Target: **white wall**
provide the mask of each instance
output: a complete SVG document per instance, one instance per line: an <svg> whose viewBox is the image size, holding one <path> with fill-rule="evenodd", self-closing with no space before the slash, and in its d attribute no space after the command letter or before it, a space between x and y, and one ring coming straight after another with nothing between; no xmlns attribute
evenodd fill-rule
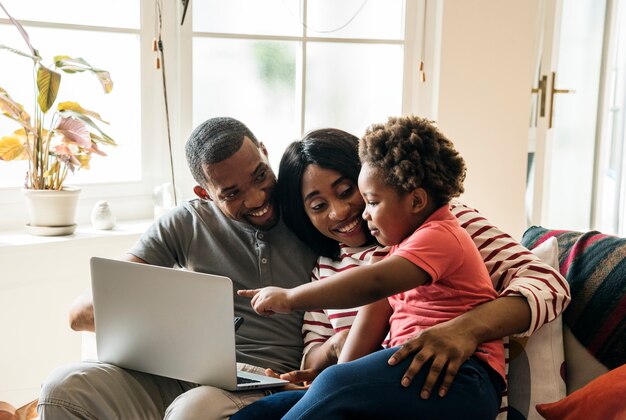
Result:
<svg viewBox="0 0 626 420"><path fill-rule="evenodd" d="M441 38L440 67L437 118L440 128L455 144L468 165L468 175L465 184L466 193L461 197L463 202L478 209L496 225L516 238L520 238L526 226L524 209L532 71L535 55L539 0L443 0Z"/></svg>
<svg viewBox="0 0 626 420"><path fill-rule="evenodd" d="M68 324L68 309L75 298L89 286L89 257L94 256L119 258L131 247L146 224L128 226L109 232L93 232L88 229L80 230L70 239L61 237L34 239L23 233L13 235L3 234L0 240L15 243L19 245L0 244L0 401L6 401L17 407L38 397L41 382L54 368L64 364L81 360L81 334L71 331Z"/></svg>

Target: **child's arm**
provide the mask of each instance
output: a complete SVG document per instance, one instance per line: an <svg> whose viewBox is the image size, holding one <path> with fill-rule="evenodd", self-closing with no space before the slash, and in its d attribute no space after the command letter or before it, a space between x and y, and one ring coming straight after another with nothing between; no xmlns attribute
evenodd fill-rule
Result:
<svg viewBox="0 0 626 420"><path fill-rule="evenodd" d="M339 357L338 363L342 363L358 359L379 349L389 330L389 319L393 311L387 299L383 299L366 306L360 309Z"/></svg>
<svg viewBox="0 0 626 420"><path fill-rule="evenodd" d="M391 256L380 262L367 266L357 267L331 276L327 280L305 284L292 289L286 289L275 287L269 287L253 290L238 290L239 295L252 298L252 304L256 312L262 315L271 315L275 313L289 313L294 310L329 309L349 308L371 303L386 297L415 288L430 281L430 276L422 269L406 259L396 256Z"/></svg>

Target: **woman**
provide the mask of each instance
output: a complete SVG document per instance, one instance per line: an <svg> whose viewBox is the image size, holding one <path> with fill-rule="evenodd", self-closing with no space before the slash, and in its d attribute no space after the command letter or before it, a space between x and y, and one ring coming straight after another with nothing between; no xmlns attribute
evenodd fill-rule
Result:
<svg viewBox="0 0 626 420"><path fill-rule="evenodd" d="M440 396L445 395L459 366L475 351L477 344L512 334L529 335L546 322L555 318L565 307L569 300L569 290L560 275L538 260L511 238L491 225L475 211L459 204L452 204L452 211L473 238L483 258L500 297L455 319L433 327L406 344L391 359L397 363L412 353L417 352L402 381L409 383L419 371L423 385L420 396L426 399L434 390ZM278 184L281 211L286 224L302 239L321 255L313 275L314 282L351 267L372 261L384 255L371 238L360 216L365 205L356 186L360 166L357 153L358 138L340 130L325 129L314 131L289 146L281 161ZM282 377L294 380L310 380L319 371L336 362L356 311L307 312L303 329L305 344L303 371L289 373ZM264 399L241 411L236 418L279 418L304 395L302 391L280 392ZM433 385L442 372L437 390ZM425 362L430 369L419 370Z"/></svg>

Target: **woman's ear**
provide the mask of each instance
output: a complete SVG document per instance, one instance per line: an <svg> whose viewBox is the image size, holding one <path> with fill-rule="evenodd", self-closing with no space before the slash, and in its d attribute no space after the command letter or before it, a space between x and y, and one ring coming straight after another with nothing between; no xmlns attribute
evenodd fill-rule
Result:
<svg viewBox="0 0 626 420"><path fill-rule="evenodd" d="M414 213L420 212L428 206L429 201L429 197L426 191L422 188L416 188L410 193L412 198L412 209Z"/></svg>
<svg viewBox="0 0 626 420"><path fill-rule="evenodd" d="M198 185L195 185L193 189L194 192L200 199L212 201L212 200L208 192L202 187Z"/></svg>

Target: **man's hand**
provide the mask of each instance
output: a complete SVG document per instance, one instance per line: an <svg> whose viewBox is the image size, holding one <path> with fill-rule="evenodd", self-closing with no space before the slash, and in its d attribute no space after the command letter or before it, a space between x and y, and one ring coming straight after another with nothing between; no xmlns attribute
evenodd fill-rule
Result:
<svg viewBox="0 0 626 420"><path fill-rule="evenodd" d="M252 298L251 304L254 309L259 315L268 316L278 313L289 314L292 310L289 295L289 289L285 289L277 287L264 287L266 288L251 290L238 290L237 294L241 296Z"/></svg>
<svg viewBox="0 0 626 420"><path fill-rule="evenodd" d="M420 394L422 398L427 399L433 391L433 387L439 376L443 374L443 381L438 391L438 395L442 397L446 395L461 365L473 355L479 343L470 331L457 327L455 323L446 322L432 327L406 342L401 348L392 355L388 362L390 365L394 365L414 353L413 359L401 382L403 386L408 387L414 377L428 360L432 359L432 364Z"/></svg>

